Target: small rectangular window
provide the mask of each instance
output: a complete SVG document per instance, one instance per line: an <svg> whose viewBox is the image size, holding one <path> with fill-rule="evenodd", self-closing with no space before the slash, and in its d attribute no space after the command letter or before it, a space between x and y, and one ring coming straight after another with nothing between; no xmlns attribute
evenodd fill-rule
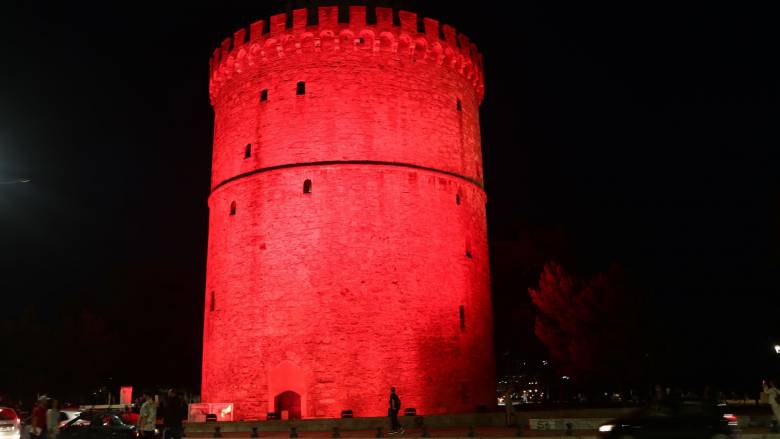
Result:
<svg viewBox="0 0 780 439"><path fill-rule="evenodd" d="M305 83L304 81L300 81L297 83L297 87L296 94L299 95L304 95L305 93Z"/></svg>
<svg viewBox="0 0 780 439"><path fill-rule="evenodd" d="M465 382L460 382L460 388L461 400L463 403L467 403L470 399L468 389L468 384Z"/></svg>
<svg viewBox="0 0 780 439"><path fill-rule="evenodd" d="M244 155L245 159L250 158L251 156L251 144L247 144L245 148L245 153Z"/></svg>
<svg viewBox="0 0 780 439"><path fill-rule="evenodd" d="M465 310L463 305L460 305L459 309L459 313L460 327L461 329L465 328Z"/></svg>
<svg viewBox="0 0 780 439"><path fill-rule="evenodd" d="M460 99L458 98L456 102L456 107L458 112L462 111L462 103Z"/></svg>
<svg viewBox="0 0 780 439"><path fill-rule="evenodd" d="M268 90L266 89L262 89L260 95L260 101L263 102L267 101L268 97Z"/></svg>
<svg viewBox="0 0 780 439"><path fill-rule="evenodd" d="M213 291L211 291L210 296L210 304L209 308L212 313L215 309L215 292Z"/></svg>

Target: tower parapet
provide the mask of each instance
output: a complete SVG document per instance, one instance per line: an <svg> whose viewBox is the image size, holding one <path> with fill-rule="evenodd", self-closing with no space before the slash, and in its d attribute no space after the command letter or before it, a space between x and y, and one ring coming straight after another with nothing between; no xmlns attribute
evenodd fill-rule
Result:
<svg viewBox="0 0 780 439"><path fill-rule="evenodd" d="M209 90L212 104L221 91L221 85L236 73L240 73L256 64L267 63L275 59L309 53L336 51L360 52L368 56L409 59L415 62L431 63L460 72L473 85L480 102L484 94L482 56L466 35L457 33L455 28L446 24L441 25L436 19L418 17L416 13L398 10L398 24L395 23L392 8L375 7L376 23L368 23L366 6L349 6L349 22L341 24L338 20L338 6L317 7L317 15L312 15L306 8L292 11L292 25L288 27L288 14L284 13L271 16L269 21L261 20L252 23L248 29L240 29L224 40L214 52L210 60L210 77ZM312 18L317 18L317 23L313 22Z"/></svg>

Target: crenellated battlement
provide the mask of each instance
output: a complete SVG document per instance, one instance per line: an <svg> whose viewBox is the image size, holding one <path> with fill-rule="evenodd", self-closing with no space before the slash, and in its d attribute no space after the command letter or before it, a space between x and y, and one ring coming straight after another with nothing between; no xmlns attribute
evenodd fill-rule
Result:
<svg viewBox="0 0 780 439"><path fill-rule="evenodd" d="M283 13L272 16L268 22L260 20L226 38L214 52L209 64L210 68L209 92L213 104L222 83L258 63L265 63L276 59L310 53L341 51L359 52L371 56L387 55L436 64L457 71L472 83L481 102L484 92L482 56L467 36L457 33L455 29L434 19L418 17L415 13L397 10L397 21L391 8L375 7L375 23L369 24L367 18L368 8L364 6L350 6L348 22L339 22L338 6L317 7L315 15L306 9L295 9L290 15Z"/></svg>

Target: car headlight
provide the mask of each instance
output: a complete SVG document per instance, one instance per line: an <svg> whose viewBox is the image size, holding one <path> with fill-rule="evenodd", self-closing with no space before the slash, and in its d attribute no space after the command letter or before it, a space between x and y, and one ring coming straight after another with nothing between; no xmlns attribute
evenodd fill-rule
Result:
<svg viewBox="0 0 780 439"><path fill-rule="evenodd" d="M610 432L614 429L615 425L613 424L604 424L599 427L599 432Z"/></svg>

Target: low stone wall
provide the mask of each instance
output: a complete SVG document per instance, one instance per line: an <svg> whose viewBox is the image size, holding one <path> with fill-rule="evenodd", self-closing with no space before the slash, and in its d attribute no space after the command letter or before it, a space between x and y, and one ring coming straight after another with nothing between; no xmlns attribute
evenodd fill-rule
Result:
<svg viewBox="0 0 780 439"><path fill-rule="evenodd" d="M374 430L379 427L387 429L389 425L388 417L360 417L358 418L327 418L296 420L277 420L226 422L186 423L185 428L187 432L212 432L216 426L220 427L221 432L250 432L254 426L261 431L289 431L291 427L296 427L298 431L331 431L335 426L343 430ZM399 420L402 425L412 428L424 425L430 428L464 427L473 426L501 426L505 424L503 413L485 413L483 414L440 415L422 416L400 416Z"/></svg>
<svg viewBox="0 0 780 439"><path fill-rule="evenodd" d="M254 426L260 431L288 431L292 427L296 427L298 431L329 431L336 427L345 430L374 430L379 427L387 429L389 425L388 417L361 417L344 419L326 418L295 420L266 420L231 422L186 423L186 432L213 432L216 426L220 427L221 432L250 432ZM599 422L626 415L634 408L610 408L608 409L574 409L566 410L517 412L513 418L513 424L528 426L532 429L565 430L565 422L572 422L576 429L590 429ZM399 416L400 423L408 428L425 426L431 429L479 427L502 427L506 425L505 413L501 412L481 413L417 416Z"/></svg>

